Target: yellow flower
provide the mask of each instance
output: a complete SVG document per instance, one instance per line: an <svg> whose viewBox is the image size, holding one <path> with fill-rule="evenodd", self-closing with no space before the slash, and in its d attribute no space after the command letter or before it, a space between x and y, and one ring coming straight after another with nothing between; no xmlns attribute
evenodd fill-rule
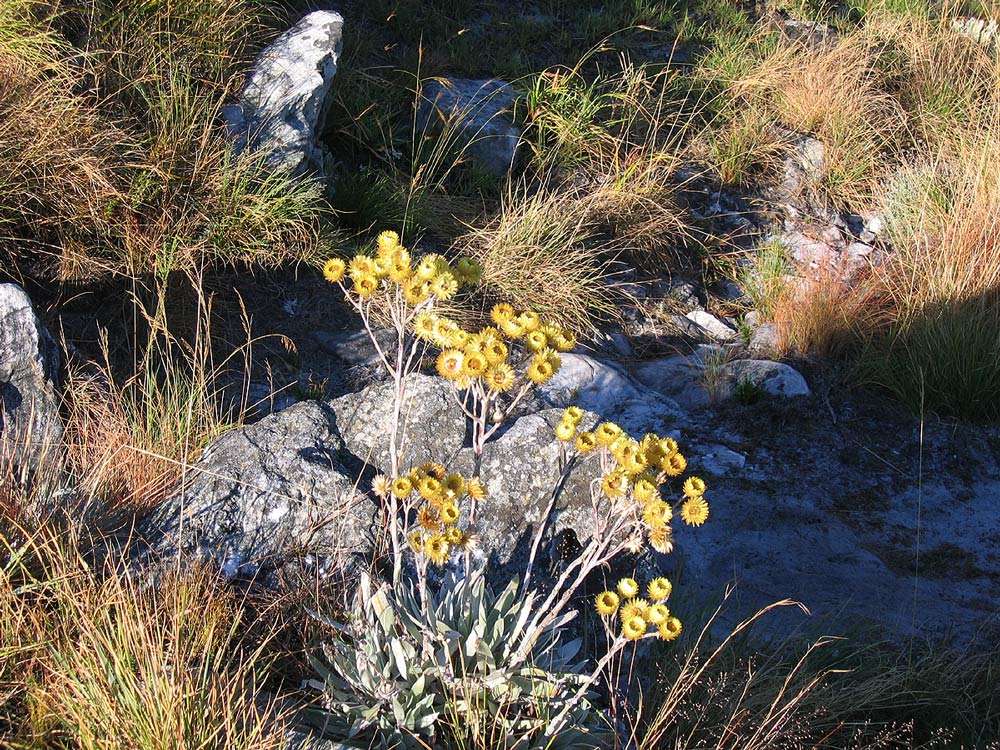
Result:
<svg viewBox="0 0 1000 750"><path fill-rule="evenodd" d="M502 326L505 322L512 320L515 314L514 308L509 303L498 303L491 308L490 317L498 326Z"/></svg>
<svg viewBox="0 0 1000 750"><path fill-rule="evenodd" d="M413 486L412 482L409 478L404 476L396 479L392 482L391 489L392 494L401 499L406 499L413 492Z"/></svg>
<svg viewBox="0 0 1000 750"><path fill-rule="evenodd" d="M443 317L437 316L433 338L434 342L440 346L447 348L451 347L456 348L462 348L455 345L456 338L456 334L461 330L455 322Z"/></svg>
<svg viewBox="0 0 1000 750"><path fill-rule="evenodd" d="M429 296L429 290L425 288L420 279L416 277L410 277L402 286L404 298L409 305L414 306L418 305L426 301Z"/></svg>
<svg viewBox="0 0 1000 750"><path fill-rule="evenodd" d="M466 492L466 484L464 479L459 473L452 473L447 474L443 482L445 488L453 493L458 498Z"/></svg>
<svg viewBox="0 0 1000 750"><path fill-rule="evenodd" d="M689 498L681 505L680 515L683 521L689 525L697 527L702 525L708 519L709 513L709 508L708 504L703 497L696 497L694 498Z"/></svg>
<svg viewBox="0 0 1000 750"><path fill-rule="evenodd" d="M684 495L690 498L701 497L705 492L706 488L706 484L701 478L694 476L687 478L683 485L683 491Z"/></svg>
<svg viewBox="0 0 1000 750"><path fill-rule="evenodd" d="M323 270L324 278L331 283L338 283L345 277L346 265L342 259L338 258L331 258L324 263Z"/></svg>
<svg viewBox="0 0 1000 750"><path fill-rule="evenodd" d="M372 489L376 496L383 498L388 497L391 485L390 480L385 475L379 474L372 479Z"/></svg>
<svg viewBox="0 0 1000 750"><path fill-rule="evenodd" d="M536 355L529 364L526 374L528 379L532 382L538 385L542 385L552 378L555 373L555 370L549 361Z"/></svg>
<svg viewBox="0 0 1000 750"><path fill-rule="evenodd" d="M658 465L662 459L663 455L658 436L651 433L647 433L640 442L640 449L648 464Z"/></svg>
<svg viewBox="0 0 1000 750"><path fill-rule="evenodd" d="M619 604L619 599L618 595L611 591L604 591L596 597L595 607L598 613L605 616L613 615L617 611Z"/></svg>
<svg viewBox="0 0 1000 750"><path fill-rule="evenodd" d="M678 443L672 438L666 437L659 440L659 446L661 454L665 457L672 455L678 451Z"/></svg>
<svg viewBox="0 0 1000 750"><path fill-rule="evenodd" d="M452 526L445 531L445 538L448 543L453 546L460 546L462 543L464 538L464 534L459 528Z"/></svg>
<svg viewBox="0 0 1000 750"><path fill-rule="evenodd" d="M510 389L514 385L515 379L515 374L513 369L508 365L504 363L500 363L489 367L483 376L483 379L489 389L496 392L504 392Z"/></svg>
<svg viewBox="0 0 1000 750"><path fill-rule="evenodd" d="M419 467L424 475L433 477L439 481L443 481L446 478L447 472L446 468L439 462L426 462Z"/></svg>
<svg viewBox="0 0 1000 750"><path fill-rule="evenodd" d="M426 540L424 546L424 550L430 560L436 565L441 566L447 561L450 551L450 544L443 536L435 535Z"/></svg>
<svg viewBox="0 0 1000 750"><path fill-rule="evenodd" d="M467 481L466 488L466 492L471 499L478 501L484 499L487 493L485 487L480 478L472 478Z"/></svg>
<svg viewBox="0 0 1000 750"><path fill-rule="evenodd" d="M417 518L417 522L421 528L430 531L438 531L441 527L441 522L436 511L431 506L424 506L418 511Z"/></svg>
<svg viewBox="0 0 1000 750"><path fill-rule="evenodd" d="M438 256L431 254L423 257L417 265L415 271L417 278L426 281L432 280L438 273Z"/></svg>
<svg viewBox="0 0 1000 750"><path fill-rule="evenodd" d="M454 380L463 374L465 358L464 354L460 351L453 349L446 349L438 355L436 363L437 371L440 376L447 379Z"/></svg>
<svg viewBox="0 0 1000 750"><path fill-rule="evenodd" d="M463 374L470 378L474 378L483 374L487 368L488 364L486 358L483 354L475 352L470 353L466 352L463 368Z"/></svg>
<svg viewBox="0 0 1000 750"><path fill-rule="evenodd" d="M373 275L358 275L353 278L355 291L361 298L370 298L377 291L378 285L378 279Z"/></svg>
<svg viewBox="0 0 1000 750"><path fill-rule="evenodd" d="M546 360L552 368L554 372L558 371L561 366L561 358L553 349L547 349L538 353L535 357L545 357Z"/></svg>
<svg viewBox="0 0 1000 750"><path fill-rule="evenodd" d="M533 352L538 352L546 348L548 344L548 340L545 334L542 331L536 330L528 333L525 337L525 344L528 349Z"/></svg>
<svg viewBox="0 0 1000 750"><path fill-rule="evenodd" d="M453 274L446 272L440 274L433 279L431 286L431 293L440 300L448 300L455 296L458 291L458 283Z"/></svg>
<svg viewBox="0 0 1000 750"><path fill-rule="evenodd" d="M672 531L670 527L665 525L649 529L648 536L650 546L656 551L662 554L669 554L673 549Z"/></svg>
<svg viewBox="0 0 1000 750"><path fill-rule="evenodd" d="M613 499L623 497L628 490L629 484L627 475L617 470L615 470L605 475L602 479L602 490L607 497Z"/></svg>
<svg viewBox="0 0 1000 750"><path fill-rule="evenodd" d="M405 250L400 249L389 259L388 274L389 278L398 284L402 285L410 278L411 272L408 257Z"/></svg>
<svg viewBox="0 0 1000 750"><path fill-rule="evenodd" d="M541 324L541 319L537 313L530 311L524 311L518 317L518 322L525 331L529 332L537 330Z"/></svg>
<svg viewBox="0 0 1000 750"><path fill-rule="evenodd" d="M657 577L650 581L647 588L647 593L650 599L655 602L661 602L669 598L672 591L672 585L668 579L664 577Z"/></svg>
<svg viewBox="0 0 1000 750"><path fill-rule="evenodd" d="M395 231L387 230L379 234L376 242L379 255L387 257L395 250L399 247L400 241L399 235Z"/></svg>
<svg viewBox="0 0 1000 750"><path fill-rule="evenodd" d="M622 606L620 614L623 621L636 616L645 618L649 604L643 599L630 599Z"/></svg>
<svg viewBox="0 0 1000 750"><path fill-rule="evenodd" d="M658 626L658 637L663 640L668 641L673 641L681 634L682 628L682 624L680 620L674 616L670 616L663 623Z"/></svg>
<svg viewBox="0 0 1000 750"><path fill-rule="evenodd" d="M686 458L680 453L675 452L668 455L662 460L661 465L662 470L669 476L674 477L681 475L686 468L687 464Z"/></svg>
<svg viewBox="0 0 1000 750"><path fill-rule="evenodd" d="M670 505L661 499L657 498L648 502L643 511L643 519L648 528L653 529L667 525L670 521L672 517L672 511Z"/></svg>
<svg viewBox="0 0 1000 750"><path fill-rule="evenodd" d="M388 261L380 257L374 259L373 262L374 271L376 278L381 279L388 276L390 268Z"/></svg>
<svg viewBox="0 0 1000 750"><path fill-rule="evenodd" d="M646 477L639 477L636 481L633 487L633 495L637 502L644 504L653 500L658 497L658 489L656 485Z"/></svg>
<svg viewBox="0 0 1000 750"><path fill-rule="evenodd" d="M593 432L581 432L577 437L575 444L576 450L582 453L587 453L594 449L599 444Z"/></svg>
<svg viewBox="0 0 1000 750"><path fill-rule="evenodd" d="M374 261L371 257L361 254L357 254L351 259L348 269L349 274L353 278L364 276L375 276L376 270Z"/></svg>
<svg viewBox="0 0 1000 750"><path fill-rule="evenodd" d="M627 619L623 619L622 626L622 634L626 639L634 641L638 640L645 635L647 628L647 623L641 616L634 616Z"/></svg>
<svg viewBox="0 0 1000 750"><path fill-rule="evenodd" d="M669 609L665 605L657 603L649 606L646 614L646 618L653 626L658 626L666 622L670 615Z"/></svg>
<svg viewBox="0 0 1000 750"><path fill-rule="evenodd" d="M568 352L575 348L577 342L575 336L569 332L563 331L551 339L556 351L564 352Z"/></svg>
<svg viewBox="0 0 1000 750"><path fill-rule="evenodd" d="M420 481L418 485L418 492L425 500L432 501L439 499L442 489L442 485L439 479L432 476L425 476Z"/></svg>
<svg viewBox="0 0 1000 750"><path fill-rule="evenodd" d="M573 423L568 422L564 419L555 427L555 435L557 439L563 442L569 442L574 440L576 433L576 427Z"/></svg>
<svg viewBox="0 0 1000 750"><path fill-rule="evenodd" d="M622 430L617 424L610 422L605 422L598 425L594 432L598 443L604 446L608 446L622 434Z"/></svg>
<svg viewBox="0 0 1000 750"><path fill-rule="evenodd" d="M581 421L584 415L583 410L577 406L570 406L565 408L562 417L563 421L567 421L577 426Z"/></svg>
<svg viewBox="0 0 1000 750"><path fill-rule="evenodd" d="M628 599L636 597L639 592L639 586L636 580L632 578L623 578L618 581L616 588L619 594L623 597Z"/></svg>
<svg viewBox="0 0 1000 750"><path fill-rule="evenodd" d="M509 352L507 346L500 340L486 342L483 351L491 365L496 365L501 363L506 360Z"/></svg>
<svg viewBox="0 0 1000 750"><path fill-rule="evenodd" d="M510 319L498 323L503 334L509 338L515 340L520 338L525 334L525 329L517 319Z"/></svg>
<svg viewBox="0 0 1000 750"><path fill-rule="evenodd" d="M438 317L432 313L425 311L418 314L414 320L414 332L417 337L423 340L430 340L435 339L438 322Z"/></svg>
<svg viewBox="0 0 1000 750"><path fill-rule="evenodd" d="M460 513L457 505L453 502L447 502L441 506L440 513L442 521L446 524L450 525L455 523L458 521Z"/></svg>
<svg viewBox="0 0 1000 750"><path fill-rule="evenodd" d="M414 553L419 554L423 551L424 542L422 533L416 530L409 533L407 537L408 544Z"/></svg>

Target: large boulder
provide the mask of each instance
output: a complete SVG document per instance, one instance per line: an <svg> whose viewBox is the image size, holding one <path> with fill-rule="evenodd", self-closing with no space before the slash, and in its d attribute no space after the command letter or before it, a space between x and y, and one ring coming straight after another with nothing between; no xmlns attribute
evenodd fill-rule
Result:
<svg viewBox="0 0 1000 750"><path fill-rule="evenodd" d="M250 574L302 552L320 557L333 565L346 564L353 553L369 556L374 504L356 490L356 481L340 461L344 444L338 432L335 415L327 405L312 401L299 403L248 426L227 432L210 445L197 463L187 469L185 481L148 521L148 535L159 552L184 554L215 562L226 576Z"/></svg>
<svg viewBox="0 0 1000 750"><path fill-rule="evenodd" d="M340 14L330 11L315 11L307 15L263 50L254 64L238 102L226 107L223 114L238 151L249 148L266 153L270 163L288 169L297 174L328 174L331 157L321 139L329 109L331 85L341 52L343 20Z"/></svg>
<svg viewBox="0 0 1000 750"><path fill-rule="evenodd" d="M59 414L59 397L57 391L61 361L59 348L36 313L28 296L20 286L10 283L0 284L0 397L2 404L0 415L0 453L17 465L35 467L45 458L58 454L62 433L62 424Z"/></svg>
<svg viewBox="0 0 1000 750"><path fill-rule="evenodd" d="M462 448L466 437L466 418L459 407L455 388L442 378L415 373L405 378L405 393L401 415L403 453L401 469L406 470L427 461L449 464ZM390 469L389 430L393 417L395 383L390 381L371 385L360 391L334 399L331 405L337 416L337 424L349 452L364 462L382 471Z"/></svg>
<svg viewBox="0 0 1000 750"><path fill-rule="evenodd" d="M443 133L486 173L499 177L506 175L514 162L521 135L521 130L512 123L510 115L517 94L509 83L493 79L480 80L458 79L434 79L422 87L419 121L423 130L429 134L439 135Z"/></svg>

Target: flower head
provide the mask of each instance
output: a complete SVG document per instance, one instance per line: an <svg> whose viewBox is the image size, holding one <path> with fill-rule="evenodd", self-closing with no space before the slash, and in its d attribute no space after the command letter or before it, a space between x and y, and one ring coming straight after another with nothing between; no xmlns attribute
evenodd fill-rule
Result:
<svg viewBox="0 0 1000 750"><path fill-rule="evenodd" d="M357 275L353 277L354 287L354 291L361 297L366 299L372 297L378 288L378 280L375 275Z"/></svg>
<svg viewBox="0 0 1000 750"><path fill-rule="evenodd" d="M657 577L650 581L647 588L647 594L652 601L659 603L669 598L672 591L672 585L668 579L664 577Z"/></svg>
<svg viewBox="0 0 1000 750"><path fill-rule="evenodd" d="M681 506L680 515L683 521L689 525L694 526L701 526L707 519L709 515L709 508L708 504L703 497L688 498Z"/></svg>
<svg viewBox="0 0 1000 750"><path fill-rule="evenodd" d="M439 531L441 527L441 521L436 511L431 506L423 506L417 514L417 522L420 527L429 531Z"/></svg>
<svg viewBox="0 0 1000 750"><path fill-rule="evenodd" d="M673 549L672 529L667 525L662 525L650 528L648 535L649 545L656 551L662 554L669 554Z"/></svg>
<svg viewBox="0 0 1000 750"><path fill-rule="evenodd" d="M457 505L453 502L450 501L443 504L440 509L441 518L444 523L450 525L457 522L460 514Z"/></svg>
<svg viewBox="0 0 1000 750"><path fill-rule="evenodd" d="M616 588L619 594L626 598L633 598L637 596L639 592L639 586L636 580L632 578L623 578L618 581Z"/></svg>
<svg viewBox="0 0 1000 750"><path fill-rule="evenodd" d="M419 554L423 551L424 543L422 532L415 530L408 534L407 541L411 549L414 553Z"/></svg>
<svg viewBox="0 0 1000 750"><path fill-rule="evenodd" d="M524 311L518 317L518 321L522 327L527 332L536 331L541 326L541 320L539 315L532 311Z"/></svg>
<svg viewBox="0 0 1000 750"><path fill-rule="evenodd" d="M410 496L413 490L413 486L412 481L406 476L394 479L391 486L391 491L394 496L400 499L405 499Z"/></svg>
<svg viewBox="0 0 1000 750"><path fill-rule="evenodd" d="M418 492L425 500L433 502L439 499L442 489L442 484L436 477L430 476L424 476L420 481L418 485Z"/></svg>
<svg viewBox="0 0 1000 750"><path fill-rule="evenodd" d="M628 476L620 471L616 470L607 474L602 478L601 487L605 495L610 499L621 498L627 493L629 487Z"/></svg>
<svg viewBox="0 0 1000 750"><path fill-rule="evenodd" d="M489 364L485 356L479 352L466 350L463 370L463 374L468 377L473 378L478 377L485 372Z"/></svg>
<svg viewBox="0 0 1000 750"><path fill-rule="evenodd" d="M400 246L400 240L399 235L394 231L389 230L379 233L376 243L379 254L387 257L391 253Z"/></svg>
<svg viewBox="0 0 1000 750"><path fill-rule="evenodd" d="M451 545L457 547L463 543L464 537L462 530L455 526L451 526L445 531L444 535L447 542Z"/></svg>
<svg viewBox="0 0 1000 750"><path fill-rule="evenodd" d="M664 457L661 463L662 470L669 476L673 477L680 476L684 471L687 465L687 460L680 452L674 452Z"/></svg>
<svg viewBox="0 0 1000 750"><path fill-rule="evenodd" d="M382 498L386 498L390 494L391 484L390 479L381 473L373 478L372 483L372 489L376 496Z"/></svg>
<svg viewBox="0 0 1000 750"><path fill-rule="evenodd" d="M640 639L646 633L647 627L647 622L641 617L636 615L622 621L622 634L626 639L634 641Z"/></svg>
<svg viewBox="0 0 1000 750"><path fill-rule="evenodd" d="M597 426L594 433L598 441L601 445L608 446L622 434L622 430L617 424L610 422L604 422Z"/></svg>
<svg viewBox="0 0 1000 750"><path fill-rule="evenodd" d="M490 310L490 317L496 325L500 326L514 318L515 314L514 308L509 303L498 303Z"/></svg>
<svg viewBox="0 0 1000 750"><path fill-rule="evenodd" d="M437 358L436 365L438 374L442 377L451 380L455 380L464 374L465 364L465 356L463 352L455 349L446 349L439 354Z"/></svg>
<svg viewBox="0 0 1000 750"><path fill-rule="evenodd" d="M607 616L613 615L617 611L619 604L619 598L617 594L611 591L604 591L596 597L596 609L599 614Z"/></svg>
<svg viewBox="0 0 1000 750"><path fill-rule="evenodd" d="M640 598L636 598L627 601L621 608L621 619L626 620L633 616L637 616L645 618L649 605L646 600Z"/></svg>
<svg viewBox="0 0 1000 750"><path fill-rule="evenodd" d="M682 623L677 617L671 616L658 626L658 637L666 641L673 641L682 633Z"/></svg>
<svg viewBox="0 0 1000 750"><path fill-rule="evenodd" d="M647 527L651 529L659 528L667 525L670 521L672 517L672 511L670 505L661 499L657 498L647 502L643 510L643 520Z"/></svg>
<svg viewBox="0 0 1000 750"><path fill-rule="evenodd" d="M569 442L573 441L576 435L576 427L574 423L568 422L564 419L559 422L555 429L555 435L557 439L563 442Z"/></svg>
<svg viewBox="0 0 1000 750"><path fill-rule="evenodd" d="M633 486L633 495L637 502L644 504L658 498L658 489L655 483L648 478L643 476L638 478Z"/></svg>
<svg viewBox="0 0 1000 750"><path fill-rule="evenodd" d="M444 272L437 275L433 280L431 284L431 293L440 300L449 300L457 294L459 286L457 281L452 273L448 272Z"/></svg>
<svg viewBox="0 0 1000 750"><path fill-rule="evenodd" d="M344 278L346 270L346 264L341 258L331 258L324 263L323 270L324 278L331 283L338 283Z"/></svg>
<svg viewBox="0 0 1000 750"><path fill-rule="evenodd" d="M414 333L417 337L423 340L431 340L435 338L439 319L434 313L424 311L417 314L413 322Z"/></svg>
<svg viewBox="0 0 1000 750"><path fill-rule="evenodd" d="M540 352L548 346L548 340L545 334L541 330L536 330L528 333L525 337L525 345L531 352Z"/></svg>
<svg viewBox="0 0 1000 750"><path fill-rule="evenodd" d="M555 373L555 369L547 359L540 355L536 355L529 364L526 374L528 379L532 382L538 385L542 385L552 378Z"/></svg>
<svg viewBox="0 0 1000 750"><path fill-rule="evenodd" d="M685 480L683 487L683 492L686 497L693 498L702 496L705 492L706 488L706 484L700 477L692 476Z"/></svg>
<svg viewBox="0 0 1000 750"><path fill-rule="evenodd" d="M441 535L434 535L426 540L424 546L424 552L435 565L442 566L447 560L450 553L450 543Z"/></svg>
<svg viewBox="0 0 1000 750"><path fill-rule="evenodd" d="M593 450L599 444L593 432L582 432L578 434L575 444L576 450L581 453L587 453Z"/></svg>
<svg viewBox="0 0 1000 750"><path fill-rule="evenodd" d="M577 425L581 422L584 415L583 410L577 406L569 406L564 409L562 419Z"/></svg>
<svg viewBox="0 0 1000 750"><path fill-rule="evenodd" d="M650 624L657 626L661 625L669 618L670 614L669 610L665 605L657 603L649 606L647 610L646 617Z"/></svg>
<svg viewBox="0 0 1000 750"><path fill-rule="evenodd" d="M513 387L515 380L515 374L513 369L505 363L491 365L483 375L483 379L489 389L496 392L504 392Z"/></svg>
<svg viewBox="0 0 1000 750"><path fill-rule="evenodd" d="M483 484L481 479L477 478L472 478L467 481L466 486L466 491L469 497L473 500L479 501L485 498L487 494L485 486Z"/></svg>
<svg viewBox="0 0 1000 750"><path fill-rule="evenodd" d="M374 259L363 254L357 254L352 258L348 267L348 272L353 279L361 276L375 276L376 270Z"/></svg>

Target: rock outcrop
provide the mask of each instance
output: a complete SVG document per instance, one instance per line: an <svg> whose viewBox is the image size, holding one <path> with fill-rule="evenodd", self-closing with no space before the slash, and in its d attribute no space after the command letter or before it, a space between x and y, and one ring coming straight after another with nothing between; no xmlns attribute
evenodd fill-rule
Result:
<svg viewBox="0 0 1000 750"><path fill-rule="evenodd" d="M270 164L291 170L294 174L328 175L331 157L322 139L330 102L330 90L341 52L343 17L334 11L315 11L307 15L262 51L249 74L239 101L225 108L224 116L239 151L249 148L266 154Z"/></svg>
<svg viewBox="0 0 1000 750"><path fill-rule="evenodd" d="M0 284L0 397L2 404L0 415L0 451L17 466L35 467L45 458L59 454L63 428L59 413L60 352L58 347L35 311L31 301L23 289L15 283Z"/></svg>

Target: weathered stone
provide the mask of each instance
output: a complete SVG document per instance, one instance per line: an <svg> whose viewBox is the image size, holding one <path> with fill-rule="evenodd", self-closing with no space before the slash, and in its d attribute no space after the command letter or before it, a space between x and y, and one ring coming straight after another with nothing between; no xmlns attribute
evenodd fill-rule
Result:
<svg viewBox="0 0 1000 750"><path fill-rule="evenodd" d="M697 409L708 405L711 401L710 395L705 387L704 364L700 356L694 355L677 355L661 359L648 361L641 364L634 371L635 377L639 382L672 399L687 409Z"/></svg>
<svg viewBox="0 0 1000 750"><path fill-rule="evenodd" d="M227 106L223 114L238 151L250 148L266 153L269 163L299 174L326 175L330 168L331 155L321 140L330 104L330 90L341 52L343 20L340 14L330 11L315 11L307 15L262 51L249 74L246 85L237 103Z"/></svg>
<svg viewBox="0 0 1000 750"><path fill-rule="evenodd" d="M375 510L373 503L356 490L355 481L339 461L344 444L337 430L336 418L329 406L313 401L300 403L248 426L227 432L210 445L197 463L187 469L184 484L147 521L147 536L160 553L181 553L216 562L224 575L249 574L303 551L343 565L353 553L369 554L371 547L371 525Z"/></svg>
<svg viewBox="0 0 1000 750"><path fill-rule="evenodd" d="M729 362L724 367L726 382L722 392L730 397L739 383L748 382L770 395L786 397L808 396L811 392L805 380L800 373L787 364L768 360L752 360L746 359Z"/></svg>
<svg viewBox="0 0 1000 750"><path fill-rule="evenodd" d="M744 468L746 461L745 456L722 445L714 444L697 448L694 453L693 468L715 476L723 476L728 474L735 473Z"/></svg>
<svg viewBox="0 0 1000 750"><path fill-rule="evenodd" d="M755 327L752 331L748 345L749 350L754 354L763 355L772 355L778 351L780 340L778 329L775 323L764 323Z"/></svg>
<svg viewBox="0 0 1000 750"><path fill-rule="evenodd" d="M427 461L437 461L447 465L465 444L466 418L457 404L455 387L441 378L414 373L405 380L405 393L400 422L402 426L401 440L405 448L401 456L401 469L405 470ZM389 432L393 417L394 384L389 381L369 386L360 391L334 399L331 405L337 416L337 424L348 450L360 460L387 472L390 467Z"/></svg>
<svg viewBox="0 0 1000 750"><path fill-rule="evenodd" d="M730 341L735 340L738 336L737 330L716 316L703 310L695 310L687 313L686 317L707 331L709 337L718 341Z"/></svg>
<svg viewBox="0 0 1000 750"><path fill-rule="evenodd" d="M664 433L684 421L684 414L676 402L637 383L619 367L581 354L563 354L561 368L551 380L539 389L540 396L547 405L560 408L574 404L607 420L614 420L632 434L642 435L647 432Z"/></svg>
<svg viewBox="0 0 1000 750"><path fill-rule="evenodd" d="M484 171L498 177L506 175L513 165L522 132L511 122L510 115L516 95L512 86L505 82L493 79L479 80L459 79L432 80L422 89L419 116L420 125L427 133L451 133L468 156Z"/></svg>
<svg viewBox="0 0 1000 750"><path fill-rule="evenodd" d="M58 347L36 313L30 300L22 288L12 283L0 284L0 396L2 403L0 414L0 450L13 460L14 464L34 467L44 458L61 454L62 423L59 414L59 399L57 388L59 383L60 355Z"/></svg>

